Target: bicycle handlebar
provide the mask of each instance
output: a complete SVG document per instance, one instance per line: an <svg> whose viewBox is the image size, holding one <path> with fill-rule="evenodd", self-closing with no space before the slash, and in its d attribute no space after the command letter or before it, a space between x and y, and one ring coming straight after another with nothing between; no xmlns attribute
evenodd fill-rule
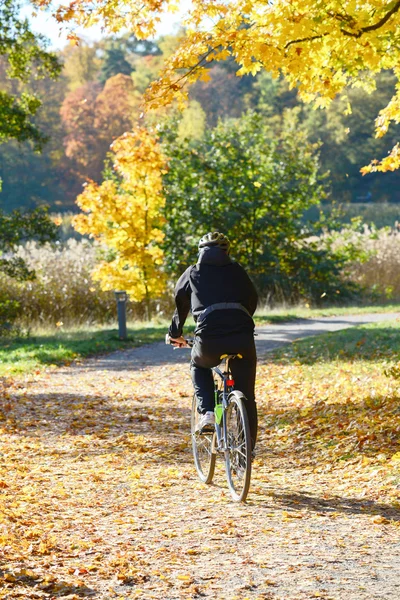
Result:
<svg viewBox="0 0 400 600"><path fill-rule="evenodd" d="M175 348L173 349L186 348L190 348L193 346L194 342L194 340L192 339L185 339L185 341L187 345L186 346L177 344L173 341L171 339L168 333L167 333L165 337L165 342L167 345L171 345Z"/></svg>

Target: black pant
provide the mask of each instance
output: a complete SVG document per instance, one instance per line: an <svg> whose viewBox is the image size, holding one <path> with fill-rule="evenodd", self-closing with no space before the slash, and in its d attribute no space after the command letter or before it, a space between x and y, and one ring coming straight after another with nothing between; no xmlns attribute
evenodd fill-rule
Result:
<svg viewBox="0 0 400 600"><path fill-rule="evenodd" d="M257 408L255 399L256 353L253 333L249 332L214 338L201 338L196 335L191 356L191 375L198 402L198 409L200 413L214 410L214 386L211 368L220 364L222 354L241 354L243 358L230 361L230 367L235 384L235 388L243 392L247 400L246 406L249 422L253 449L256 443L257 431Z"/></svg>

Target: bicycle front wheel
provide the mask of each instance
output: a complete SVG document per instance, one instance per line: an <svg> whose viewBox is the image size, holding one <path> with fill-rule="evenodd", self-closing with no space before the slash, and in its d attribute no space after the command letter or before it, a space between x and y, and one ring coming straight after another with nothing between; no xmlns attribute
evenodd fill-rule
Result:
<svg viewBox="0 0 400 600"><path fill-rule="evenodd" d="M225 456L225 462L227 479L232 498L236 501L245 501L250 487L251 471L251 442L249 422L245 404L246 400L245 396L239 391L233 391L229 397L229 403L225 414L227 433L227 450Z"/></svg>
<svg viewBox="0 0 400 600"><path fill-rule="evenodd" d="M196 429L199 418L199 414L197 410L197 400L194 394L192 403L191 420L191 430L193 457L197 473L201 481L208 484L212 482L215 466L216 459L214 437L216 432L209 432L199 433Z"/></svg>

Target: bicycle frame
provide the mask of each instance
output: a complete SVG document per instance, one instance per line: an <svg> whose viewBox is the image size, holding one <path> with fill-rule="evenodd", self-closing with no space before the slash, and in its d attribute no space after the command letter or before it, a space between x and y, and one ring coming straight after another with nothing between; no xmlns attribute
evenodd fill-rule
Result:
<svg viewBox="0 0 400 600"><path fill-rule="evenodd" d="M215 428L216 434L216 446L212 448L212 452L220 451L224 452L228 451L227 442L227 428L225 416L226 411L229 404L228 398L233 388L233 381L230 374L229 364L231 356L226 357L225 368L223 372L219 367L213 367L212 370L222 381L223 386L221 396L220 397L216 379L215 381L216 407L219 397L222 401L222 413L220 423L218 423L216 418Z"/></svg>

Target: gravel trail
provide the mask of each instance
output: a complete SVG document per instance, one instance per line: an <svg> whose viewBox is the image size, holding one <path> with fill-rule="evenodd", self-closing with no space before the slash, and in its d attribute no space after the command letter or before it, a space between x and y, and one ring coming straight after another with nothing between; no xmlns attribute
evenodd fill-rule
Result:
<svg viewBox="0 0 400 600"><path fill-rule="evenodd" d="M9 431L2 441L1 456L17 468L4 468L0 491L16 498L11 505L12 524L0 568L4 588L0 588L0 598L46 599L91 597L97 600L202 600L313 600L395 600L400 597L400 510L382 497L364 496L339 479L334 466L300 459L290 444L285 452L271 445L265 425L271 408L268 397L260 403L260 440L248 501L244 506L230 502L222 462L218 457L215 481L210 487L198 482L192 463L189 426L192 389L188 371L189 351L176 351L161 343L115 353L32 376L26 384L8 392ZM302 320L257 328L257 342L260 364L268 365L268 351L302 337L367 323L399 318L400 314L373 315Z"/></svg>

